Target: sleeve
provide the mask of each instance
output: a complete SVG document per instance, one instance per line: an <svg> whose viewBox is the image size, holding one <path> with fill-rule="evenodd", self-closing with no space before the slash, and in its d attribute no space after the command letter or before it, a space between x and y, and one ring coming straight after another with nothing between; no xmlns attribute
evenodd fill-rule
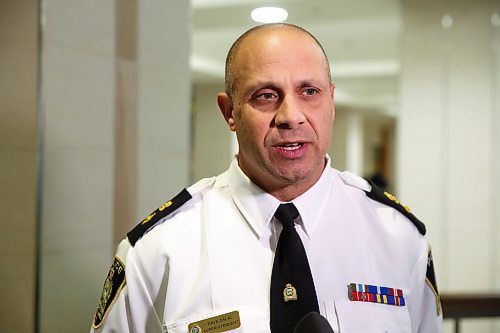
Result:
<svg viewBox="0 0 500 333"><path fill-rule="evenodd" d="M419 271L414 275L414 291L412 308L410 310L410 314L412 322L412 331L422 333L432 333L443 332L443 319L440 300L436 282L431 250L430 246L427 245L419 257L418 263L415 269Z"/></svg>
<svg viewBox="0 0 500 333"><path fill-rule="evenodd" d="M113 332L133 332L129 326L127 318L129 317L130 310L127 305L128 295L128 287L126 281L126 259L131 246L127 239L124 239L118 246L114 259L104 283L103 289L93 319L90 333Z"/></svg>
<svg viewBox="0 0 500 333"><path fill-rule="evenodd" d="M150 296L134 258L134 249L130 244L128 239L124 239L119 246L114 260L104 284L103 290L94 316L90 333L129 333L162 332L162 327L161 320L157 314Z"/></svg>

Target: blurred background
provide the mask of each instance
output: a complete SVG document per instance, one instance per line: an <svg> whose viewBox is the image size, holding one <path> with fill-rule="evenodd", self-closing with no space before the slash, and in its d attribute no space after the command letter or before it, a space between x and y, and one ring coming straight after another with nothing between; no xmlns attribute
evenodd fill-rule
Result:
<svg viewBox="0 0 500 333"><path fill-rule="evenodd" d="M330 155L336 168L379 180L426 223L436 265L438 283L441 293L479 293L487 295L500 294L500 0L272 0L207 0L177 1L155 0L0 0L0 332L87 332L117 244L137 222L182 189L202 177L211 176L225 170L237 147L217 108L215 94L223 89L224 59L229 46L243 32L256 24L249 15L258 6L275 5L288 10L287 22L301 25L317 36L329 56L336 89L336 119ZM463 319L462 332L500 332L500 319ZM444 330L451 333L456 327L447 319Z"/></svg>

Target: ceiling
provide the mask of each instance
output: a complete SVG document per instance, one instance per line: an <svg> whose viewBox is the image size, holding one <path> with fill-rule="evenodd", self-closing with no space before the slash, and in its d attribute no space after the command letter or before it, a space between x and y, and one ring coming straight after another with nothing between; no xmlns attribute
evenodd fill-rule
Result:
<svg viewBox="0 0 500 333"><path fill-rule="evenodd" d="M281 6L289 12L287 22L302 26L314 34L322 44L330 59L333 78L336 84L336 103L364 110L380 112L387 114L395 114L398 102L398 80L400 68L399 57L399 38L402 27L399 0L276 0L272 2L261 0L192 0L192 11L193 32L191 66L195 84L223 82L225 56L233 41L245 31L256 24L250 17L251 10L260 6Z"/></svg>

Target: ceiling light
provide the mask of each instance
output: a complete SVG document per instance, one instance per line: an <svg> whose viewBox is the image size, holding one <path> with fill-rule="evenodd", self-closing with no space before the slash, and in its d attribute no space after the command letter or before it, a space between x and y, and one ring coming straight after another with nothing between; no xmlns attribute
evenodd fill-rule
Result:
<svg viewBox="0 0 500 333"><path fill-rule="evenodd" d="M443 16L441 20L442 27L445 29L449 29L452 28L453 24L453 17L451 15L447 14Z"/></svg>
<svg viewBox="0 0 500 333"><path fill-rule="evenodd" d="M285 9L277 7L261 7L254 9L251 13L251 17L254 21L262 23L271 23L282 22L286 20L288 16L288 12Z"/></svg>
<svg viewBox="0 0 500 333"><path fill-rule="evenodd" d="M500 14L499 16L498 12L494 12L496 13L492 14L491 18L491 22L494 27L500 27Z"/></svg>

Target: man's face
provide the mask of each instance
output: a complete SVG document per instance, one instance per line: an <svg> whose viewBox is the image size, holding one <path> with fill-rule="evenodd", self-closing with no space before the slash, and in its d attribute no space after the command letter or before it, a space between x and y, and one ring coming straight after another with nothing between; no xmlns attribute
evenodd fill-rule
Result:
<svg viewBox="0 0 500 333"><path fill-rule="evenodd" d="M224 94L219 94L218 99L219 105L231 130L236 132L239 145L238 161L241 169L252 181L271 194L275 194L286 188L291 189L292 194L283 196L279 199L291 199L307 190L318 180L325 166L325 155L331 140L334 117L334 86L329 81L325 59L319 46L305 33L291 29L275 29L256 33L247 37L241 45L234 59L235 90L232 100Z"/></svg>

